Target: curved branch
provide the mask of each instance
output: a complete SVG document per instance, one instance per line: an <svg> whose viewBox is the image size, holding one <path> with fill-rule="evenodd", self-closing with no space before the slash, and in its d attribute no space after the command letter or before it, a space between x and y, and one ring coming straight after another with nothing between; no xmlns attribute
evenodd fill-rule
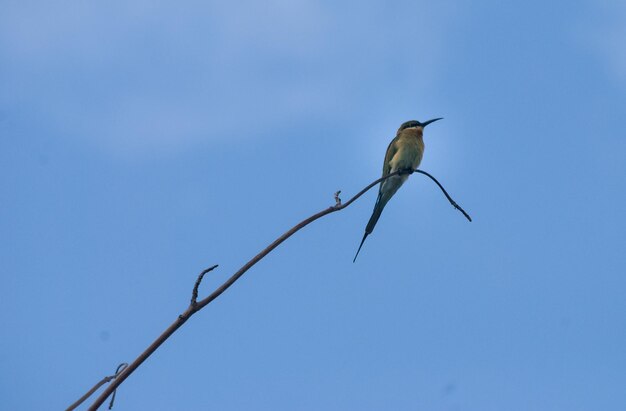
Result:
<svg viewBox="0 0 626 411"><path fill-rule="evenodd" d="M191 305L194 306L197 304L198 290L199 287L202 281L204 276L209 272L218 267L218 265L217 264L202 271L199 275L194 286L192 293L191 301Z"/></svg>
<svg viewBox="0 0 626 411"><path fill-rule="evenodd" d="M195 284L191 302L187 309L143 352L127 367L117 375L110 385L106 388L90 407L89 411L95 411L116 389L133 372L151 355L179 328L193 315L218 297L231 286L253 266L283 242L298 231L314 221L326 215L342 210L350 205L377 184L393 176L408 173L405 169L388 174L378 179L368 185L345 203L342 203L338 191L334 196L336 204L311 216L297 224L279 237L245 264L235 273L207 297L196 302L198 287L204 274L217 266L212 267L202 272ZM429 174L420 170L408 170L409 173L419 172L428 176L435 181L455 208L459 209L469 220L469 216L451 199L440 183ZM91 395L101 384L87 394Z"/></svg>
<svg viewBox="0 0 626 411"><path fill-rule="evenodd" d="M115 389L112 394L108 409L111 410L113 407L115 401L117 390L118 389ZM123 363L119 365L116 370L116 376L127 367L128 367L128 364L127 363Z"/></svg>
<svg viewBox="0 0 626 411"><path fill-rule="evenodd" d="M444 188L435 177L434 177L430 174L422 170L417 169L413 171L427 176L431 179L437 184L451 204L454 208L458 210L471 222L472 220L468 213L465 212L450 196Z"/></svg>

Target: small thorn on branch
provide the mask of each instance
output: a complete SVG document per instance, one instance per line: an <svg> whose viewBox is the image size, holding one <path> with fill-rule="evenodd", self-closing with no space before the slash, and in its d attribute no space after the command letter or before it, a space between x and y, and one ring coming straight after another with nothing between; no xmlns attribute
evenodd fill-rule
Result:
<svg viewBox="0 0 626 411"><path fill-rule="evenodd" d="M472 219L468 213L455 202L453 200L452 205L453 207L461 212L466 218L469 222L472 222Z"/></svg>
<svg viewBox="0 0 626 411"><path fill-rule="evenodd" d="M216 265L215 265L204 270L200 273L195 283L192 293L191 302L191 306L195 306L197 303L198 293L198 289L204 276L209 272L218 267L217 263Z"/></svg>
<svg viewBox="0 0 626 411"><path fill-rule="evenodd" d="M340 206L342 202L341 198L339 196L341 192L341 190L338 190L338 191L334 193L334 198L336 202L336 206Z"/></svg>

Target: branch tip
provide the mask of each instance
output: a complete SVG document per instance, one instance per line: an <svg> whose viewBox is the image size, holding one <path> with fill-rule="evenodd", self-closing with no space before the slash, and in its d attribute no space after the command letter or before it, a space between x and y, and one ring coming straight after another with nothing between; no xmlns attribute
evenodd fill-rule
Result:
<svg viewBox="0 0 626 411"><path fill-rule="evenodd" d="M191 300L191 306L195 306L197 303L198 293L198 289L202 281L204 276L209 272L213 270L219 266L216 264L204 270L199 274L193 288Z"/></svg>
<svg viewBox="0 0 626 411"><path fill-rule="evenodd" d="M342 201L340 197L339 196L341 192L341 190L339 190L334 193L334 198L336 202L336 206L340 206Z"/></svg>
<svg viewBox="0 0 626 411"><path fill-rule="evenodd" d="M114 377L117 377L122 371L128 367L128 363L122 363L117 367L116 372ZM108 409L111 410L113 407L116 395L117 389L115 389L112 394Z"/></svg>
<svg viewBox="0 0 626 411"><path fill-rule="evenodd" d="M420 173L427 176L428 177L436 183L448 200L453 207L461 212L470 223L472 220L468 213L455 202L447 192L438 180L430 174L424 171L419 169L415 169L414 172Z"/></svg>

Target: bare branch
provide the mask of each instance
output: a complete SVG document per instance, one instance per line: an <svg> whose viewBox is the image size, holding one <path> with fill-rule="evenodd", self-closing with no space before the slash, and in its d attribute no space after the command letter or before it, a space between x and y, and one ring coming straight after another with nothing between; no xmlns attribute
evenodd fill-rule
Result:
<svg viewBox="0 0 626 411"><path fill-rule="evenodd" d="M129 365L127 363L123 363L118 366L114 375L104 377L104 378L97 383L86 393L74 403L67 408L66 411L71 411L75 409L87 399L94 393L103 385L115 379L123 369ZM115 391L113 393L113 398L111 402L110 407L112 407Z"/></svg>
<svg viewBox="0 0 626 411"><path fill-rule="evenodd" d="M422 170L417 169L413 171L427 176L435 182L439 187L451 204L454 208L458 210L471 222L472 220L468 213L465 212L450 196L444 188L435 177L434 177L430 174Z"/></svg>
<svg viewBox="0 0 626 411"><path fill-rule="evenodd" d="M195 306L197 304L198 290L204 276L209 272L218 267L217 263L216 265L215 265L204 270L200 273L197 279L192 292L191 305L191 306Z"/></svg>
<svg viewBox="0 0 626 411"><path fill-rule="evenodd" d="M184 313L180 314L172 324L148 347L129 365L117 374L116 377L94 402L88 410L93 411L97 410L125 379L131 374L150 356L179 328L193 315L218 297L231 286L253 266L283 242L298 231L314 221L326 215L342 210L350 205L377 184L393 176L407 173L407 170L400 170L382 177L371 183L342 205L339 195L340 191L335 194L335 205L327 208L305 219L287 231L250 260L207 297L197 302L198 288L204 275L216 267L217 265L205 270L198 276L192 294L191 303ZM426 175L435 181L454 207L458 209L471 221L469 217L451 198L440 183L431 175L420 170L409 170L408 173L419 172ZM104 382L83 397L87 398Z"/></svg>

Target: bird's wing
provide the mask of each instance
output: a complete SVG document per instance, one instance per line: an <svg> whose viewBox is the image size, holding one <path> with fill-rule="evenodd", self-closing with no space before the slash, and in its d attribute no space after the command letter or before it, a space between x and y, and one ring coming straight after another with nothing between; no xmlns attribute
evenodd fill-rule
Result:
<svg viewBox="0 0 626 411"><path fill-rule="evenodd" d="M396 136L390 143L388 147L386 152L383 166L382 175L383 177L390 173L391 168L391 164L390 163L392 159L398 150L396 144L398 137Z"/></svg>

